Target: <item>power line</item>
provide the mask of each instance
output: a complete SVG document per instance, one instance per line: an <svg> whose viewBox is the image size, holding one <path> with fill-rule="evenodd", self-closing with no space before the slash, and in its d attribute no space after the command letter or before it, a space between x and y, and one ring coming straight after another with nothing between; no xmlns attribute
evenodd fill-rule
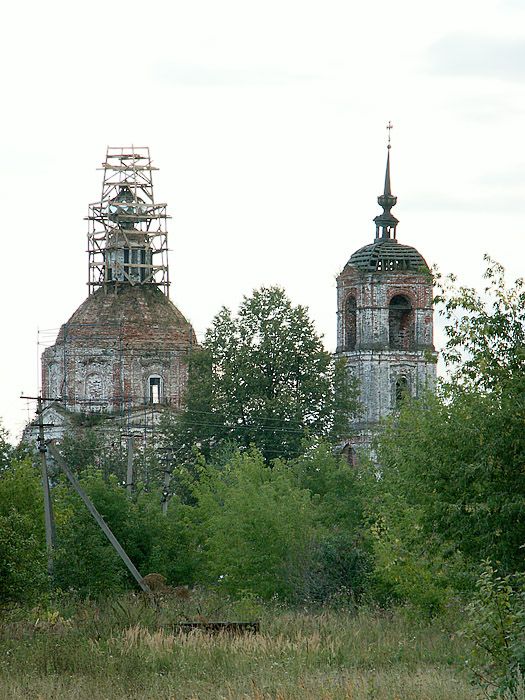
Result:
<svg viewBox="0 0 525 700"><path fill-rule="evenodd" d="M284 425L278 426L265 425L264 420L253 421L248 424L226 424L221 422L193 421L189 427L198 427L221 428L231 431L240 430L252 430L265 431L274 433L279 432L295 434L304 434L305 430L314 425L307 425L298 428L286 427ZM126 414L115 415L109 414L99 414L96 412L90 412L94 415L102 415L103 419L110 418L114 418L116 422L119 419L127 418ZM136 424L130 423L130 428L137 428L151 427L147 424ZM88 426L100 431L112 432L110 428L105 428L94 425L95 426ZM279 420L281 419L273 418L269 420ZM152 426L158 429L158 425ZM282 424L286 423L283 419ZM116 425L114 429L118 429Z"/></svg>
<svg viewBox="0 0 525 700"><path fill-rule="evenodd" d="M283 457L283 451L275 448L260 448L256 445L254 445L255 448L268 454L275 454ZM93 455L93 450L80 447L76 444L75 447L75 454ZM126 457L127 453L125 447L121 447L122 451L122 455L118 455L122 460L122 468L125 469L126 465ZM240 445L238 446L241 451L249 449L253 445L249 444L250 445ZM95 453L104 451L107 446L101 446L94 449ZM171 446L166 446L175 451L180 451L179 447ZM181 466L185 463L189 463L189 459L185 459L177 466ZM160 473L162 473L163 469L160 464L159 467ZM96 467L101 465L94 464L90 466ZM158 456L159 463L163 458ZM99 455L98 459L105 459Z"/></svg>

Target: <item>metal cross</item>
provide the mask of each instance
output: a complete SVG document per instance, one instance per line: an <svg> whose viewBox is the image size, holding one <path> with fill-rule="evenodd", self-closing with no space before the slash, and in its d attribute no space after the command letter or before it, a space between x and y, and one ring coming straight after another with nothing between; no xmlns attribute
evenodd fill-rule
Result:
<svg viewBox="0 0 525 700"><path fill-rule="evenodd" d="M391 147L391 130L393 127L391 121L389 121L386 127L388 131L388 143L387 148L390 149Z"/></svg>

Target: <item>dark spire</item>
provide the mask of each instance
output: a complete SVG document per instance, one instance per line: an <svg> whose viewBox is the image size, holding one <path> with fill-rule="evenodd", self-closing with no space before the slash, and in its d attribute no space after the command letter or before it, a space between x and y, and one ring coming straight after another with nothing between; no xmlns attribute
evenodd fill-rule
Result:
<svg viewBox="0 0 525 700"><path fill-rule="evenodd" d="M391 195L390 176L390 144L386 147L388 148L387 157L387 164L385 178L384 191L384 195Z"/></svg>
<svg viewBox="0 0 525 700"><path fill-rule="evenodd" d="M387 150L387 160L384 187L384 192L377 199L379 205L383 208L383 212L374 218L376 226L376 239L396 239L396 229L398 221L393 215L390 210L397 203L397 198L391 194L390 173L390 151L391 147L390 140L390 131L392 127L390 121L386 128L389 130Z"/></svg>

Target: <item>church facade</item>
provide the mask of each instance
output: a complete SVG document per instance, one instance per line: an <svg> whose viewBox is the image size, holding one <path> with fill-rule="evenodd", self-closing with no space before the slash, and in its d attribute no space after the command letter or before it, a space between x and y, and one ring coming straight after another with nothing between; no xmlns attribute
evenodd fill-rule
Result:
<svg viewBox="0 0 525 700"><path fill-rule="evenodd" d="M413 247L399 243L397 237L398 221L391 211L398 199L391 194L390 173L390 147L389 143L384 189L377 201L384 211L374 219L375 236L373 241L354 252L337 278L337 356L345 360L349 375L358 381L362 414L352 425L353 435L348 440L346 451L354 455L356 446L368 447L381 421L399 407L405 396L418 396L435 386L437 356L433 342L433 281L431 272L423 256Z"/></svg>
<svg viewBox="0 0 525 700"><path fill-rule="evenodd" d="M122 432L124 425L128 435L156 428L164 407L181 410L187 383L189 353L198 345L192 325L169 299L169 280L166 205L155 201L153 189L153 168L148 148L109 148L103 165L102 199L89 207L88 255L89 259L88 297L61 327L55 342L42 353L42 385L49 437L59 438L71 427L75 414L99 413ZM413 247L399 243L397 236L398 221L391 211L398 199L391 194L389 143L384 188L377 201L384 211L375 218L375 238L352 254L337 279L337 357L344 359L349 375L358 381L362 413L352 424L345 451L354 456L356 447L368 447L382 420L397 409L406 395L418 396L435 385L437 356L433 343L433 276L423 256Z"/></svg>
<svg viewBox="0 0 525 700"><path fill-rule="evenodd" d="M102 200L90 206L88 215L89 295L61 328L54 344L42 353L42 392L46 399L47 420L53 423L51 437L61 437L76 413L98 413L126 424L129 430L150 423L152 427L157 424L164 405L176 410L182 407L187 378L189 353L198 344L192 326L169 298L169 271L167 261L167 220L166 205L155 201L152 175L154 168L147 148L109 148L103 166Z"/></svg>

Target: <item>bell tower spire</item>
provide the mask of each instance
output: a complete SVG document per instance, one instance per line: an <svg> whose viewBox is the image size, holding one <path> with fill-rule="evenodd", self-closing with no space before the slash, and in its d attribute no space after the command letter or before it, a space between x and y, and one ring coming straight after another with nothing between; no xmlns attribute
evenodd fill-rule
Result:
<svg viewBox="0 0 525 700"><path fill-rule="evenodd" d="M353 253L337 278L337 345L336 356L345 360L348 374L359 380L359 397L362 411L358 417L350 419L351 430L342 448L352 460L356 459L356 448L361 447L369 448L385 417L399 409L405 396L419 397L435 385L437 356L433 343L433 285L431 272L424 258L414 247L400 243L396 239L397 220L390 211L397 201L391 189L390 154L391 150L390 135L392 124L388 122L387 158L383 192L377 199L384 212L374 218L376 226L376 238Z"/></svg>
<svg viewBox="0 0 525 700"><path fill-rule="evenodd" d="M381 239L391 239L396 240L396 229L399 222L391 212L392 207L397 203L397 197L393 196L391 192L390 173L391 130L393 126L389 120L387 127L388 132L387 155L387 160L384 187L384 192L377 199L379 205L383 208L383 212L374 218L374 222L376 225L376 240Z"/></svg>

